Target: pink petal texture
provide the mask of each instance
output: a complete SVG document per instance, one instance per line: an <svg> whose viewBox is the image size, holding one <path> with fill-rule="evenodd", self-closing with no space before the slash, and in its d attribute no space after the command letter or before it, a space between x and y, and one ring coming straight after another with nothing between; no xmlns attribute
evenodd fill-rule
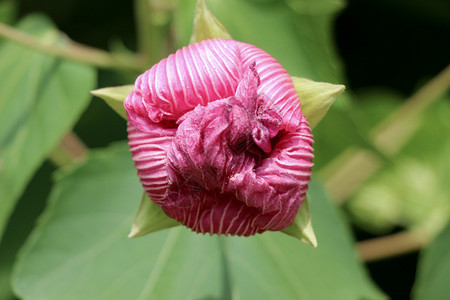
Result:
<svg viewBox="0 0 450 300"><path fill-rule="evenodd" d="M309 126L301 111L299 99L290 77L277 61L264 51L254 46L232 40L213 39L190 45L179 50L157 64L137 78L134 89L124 102L128 117L128 133L130 149L142 184L150 198L170 216L196 232L203 233L247 236L266 231L282 230L292 223L306 195L311 173L313 154L313 141Z"/></svg>

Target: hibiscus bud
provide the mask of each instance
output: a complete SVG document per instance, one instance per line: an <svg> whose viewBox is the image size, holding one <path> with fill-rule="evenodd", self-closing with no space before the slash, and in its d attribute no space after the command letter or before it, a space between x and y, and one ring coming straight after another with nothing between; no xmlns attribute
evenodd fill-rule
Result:
<svg viewBox="0 0 450 300"><path fill-rule="evenodd" d="M313 143L309 125L301 111L299 99L290 76L273 57L257 47L232 40L212 39L187 46L159 62L137 78L134 88L124 102L128 117L128 133L130 149L142 184L149 198L163 209L165 213L196 232L204 233L247 236L266 231L278 231L284 229L293 222L305 198L311 174Z"/></svg>

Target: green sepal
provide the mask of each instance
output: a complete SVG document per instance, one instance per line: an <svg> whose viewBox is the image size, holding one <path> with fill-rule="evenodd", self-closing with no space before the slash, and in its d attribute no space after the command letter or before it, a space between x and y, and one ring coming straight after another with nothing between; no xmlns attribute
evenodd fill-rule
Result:
<svg viewBox="0 0 450 300"><path fill-rule="evenodd" d="M123 86L111 87L94 90L90 93L102 99L117 113L123 118L127 121L127 115L126 111L124 107L124 100L133 89L134 85L125 85Z"/></svg>
<svg viewBox="0 0 450 300"><path fill-rule="evenodd" d="M206 5L204 0L198 0L196 6L194 21L193 32L191 36L190 43L191 44L204 40L216 38L227 39L231 39L230 35L225 28L209 10Z"/></svg>
<svg viewBox="0 0 450 300"><path fill-rule="evenodd" d="M180 223L166 215L162 208L155 204L148 196L144 191L141 201L140 205L133 224L130 232L128 236L130 238L138 237L146 235L150 233L158 231L180 225Z"/></svg>
<svg viewBox="0 0 450 300"><path fill-rule="evenodd" d="M317 247L318 243L312 225L310 213L309 204L307 198L305 198L304 202L301 207L293 223L283 230L282 232L298 239L301 241L314 247Z"/></svg>
<svg viewBox="0 0 450 300"><path fill-rule="evenodd" d="M345 90L345 86L321 82L317 82L304 78L296 77L292 77L293 82L298 95L299 95L302 111L310 125L313 129L323 118L328 110L340 94Z"/></svg>

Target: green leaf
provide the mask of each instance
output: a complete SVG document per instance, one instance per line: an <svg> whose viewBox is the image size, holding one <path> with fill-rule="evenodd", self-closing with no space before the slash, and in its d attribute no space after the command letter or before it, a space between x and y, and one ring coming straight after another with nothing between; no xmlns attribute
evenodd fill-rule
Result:
<svg viewBox="0 0 450 300"><path fill-rule="evenodd" d="M37 219L45 206L49 191L52 183L51 176L54 169L50 162L45 162L34 175L28 184L24 194L20 198L11 216L0 243L0 299L5 300L11 300L15 299L11 285L11 277L13 266L17 253L34 227Z"/></svg>
<svg viewBox="0 0 450 300"><path fill-rule="evenodd" d="M321 82L315 82L306 78L292 77L293 82L299 96L302 108L302 110L312 129L320 122L339 95L345 90L345 86Z"/></svg>
<svg viewBox="0 0 450 300"><path fill-rule="evenodd" d="M304 70L300 70L294 74L298 76L312 79L317 81L330 82L342 82L343 72L341 62L336 50L335 43L334 29L336 16L339 11L344 8L347 1L343 0L286 0L288 4L296 14L293 18L303 58L302 61Z"/></svg>
<svg viewBox="0 0 450 300"><path fill-rule="evenodd" d="M151 200L145 192L144 192L142 196L140 205L132 227L131 231L128 236L132 238L136 237L143 236L150 233L180 225L177 221L167 216L163 210Z"/></svg>
<svg viewBox="0 0 450 300"><path fill-rule="evenodd" d="M123 86L103 88L91 91L92 94L102 99L117 113L123 118L127 121L127 114L123 104L126 97L130 94L133 89L134 85L127 85Z"/></svg>
<svg viewBox="0 0 450 300"><path fill-rule="evenodd" d="M416 281L414 285L412 295L415 300L427 299L447 299L450 294L450 287L449 283L450 273L450 224L445 228L441 233L429 246L422 251L419 262Z"/></svg>
<svg viewBox="0 0 450 300"><path fill-rule="evenodd" d="M0 48L0 191L0 237L16 201L21 194L28 180L66 132L72 127L90 100L89 91L96 82L94 69L82 64L56 59L47 55L5 41ZM54 30L54 26L45 18L37 16L29 16L18 25L21 30L50 43L59 43L60 39Z"/></svg>
<svg viewBox="0 0 450 300"><path fill-rule="evenodd" d="M317 247L317 239L314 232L312 225L309 206L308 199L306 198L299 211L293 223L286 228L282 232L301 240L301 241L314 247Z"/></svg>
<svg viewBox="0 0 450 300"><path fill-rule="evenodd" d="M195 234L182 227L161 231L140 239L128 239L127 234L137 206L136 200L142 195L142 188L135 172L127 144L113 146L104 151L91 151L86 163L66 174L59 174L46 211L22 252L16 264L14 286L15 292L24 299L180 299L219 298L222 289L221 254L217 238Z"/></svg>
<svg viewBox="0 0 450 300"><path fill-rule="evenodd" d="M194 43L209 39L218 38L227 39L231 39L231 37L225 28L209 10L206 5L204 0L197 0L194 18L194 22L193 31L190 40L190 44Z"/></svg>
<svg viewBox="0 0 450 300"><path fill-rule="evenodd" d="M86 162L78 168L58 178L45 214L21 253L16 264L13 282L17 295L24 299L224 299L232 298L249 299L379 299L384 297L370 282L355 254L353 241L337 210L329 203L319 184L313 182L308 193L316 232L321 244L316 249L278 232L271 232L249 238L205 236L194 233L181 226L151 234L139 239L128 239L127 235L137 204L133 199L138 198L142 192L127 146L121 145L102 150L92 151Z"/></svg>

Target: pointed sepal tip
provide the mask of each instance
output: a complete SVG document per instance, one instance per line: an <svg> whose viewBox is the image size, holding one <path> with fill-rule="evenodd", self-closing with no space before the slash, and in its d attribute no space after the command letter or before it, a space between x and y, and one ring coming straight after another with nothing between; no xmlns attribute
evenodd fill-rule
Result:
<svg viewBox="0 0 450 300"><path fill-rule="evenodd" d="M133 238L143 236L148 234L154 232L180 225L177 221L171 218L166 215L162 208L157 205L149 198L144 191L141 201L140 205L133 224L130 232L128 236L129 238Z"/></svg>
<svg viewBox="0 0 450 300"><path fill-rule="evenodd" d="M102 99L117 113L123 118L127 121L127 114L124 105L125 98L130 94L133 89L134 85L125 85L123 86L111 87L103 88L91 91L91 94Z"/></svg>
<svg viewBox="0 0 450 300"><path fill-rule="evenodd" d="M328 110L338 97L345 89L345 85L334 84L322 82L317 82L304 78L296 77L292 77L293 83L298 95L299 95L302 111L310 125L312 129L320 122L327 112Z"/></svg>
<svg viewBox="0 0 450 300"><path fill-rule="evenodd" d="M307 199L305 199L293 223L283 230L281 231L286 234L296 238L303 242L312 246L316 248L318 244L312 225L310 213L309 204Z"/></svg>
<svg viewBox="0 0 450 300"><path fill-rule="evenodd" d="M195 11L194 19L194 23L192 35L190 41L191 44L204 40L216 38L227 39L231 39L231 35L227 31L225 28L218 20L210 11L207 7L204 0L198 0Z"/></svg>

